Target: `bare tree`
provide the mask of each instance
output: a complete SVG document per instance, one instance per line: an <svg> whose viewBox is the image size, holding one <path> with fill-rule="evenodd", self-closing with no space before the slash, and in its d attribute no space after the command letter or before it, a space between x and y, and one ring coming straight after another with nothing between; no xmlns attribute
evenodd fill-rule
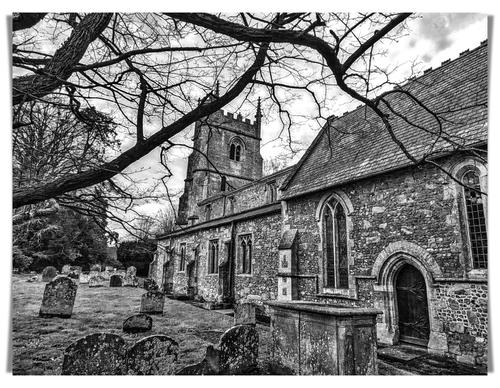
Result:
<svg viewBox="0 0 500 388"><path fill-rule="evenodd" d="M13 203L15 208L62 196L66 193L108 181L127 170L132 164L159 146L166 150L177 144L176 137L191 125L229 104L240 106L254 90L265 94L264 102L275 109L282 123L281 136L292 140L291 129L295 117L289 108L297 92L308 97L315 103L314 118L324 123L327 118L323 113L334 89L365 105L374 118L381 121L385 129L411 162L417 164L430 161L427 155L414 155L395 134L393 116L405 117L405 112L391 111L391 98L411 97L424 112L427 106L402 88L384 92L384 87L391 84L390 73L373 65L381 41L393 39L403 33L408 14L361 13L355 14L282 13L263 15L244 13L232 15L188 14L70 14L40 15L22 23L23 15L16 17L13 52L13 62L16 76L13 81L14 112L26 104L47 102L56 97L66 106L79 109L95 107L112 115L120 130L125 131L134 141L127 149L115 154L106 155L104 162L81 171L14 189ZM222 92L218 95L211 94L217 81ZM434 113L436 125L441 126L442 118ZM445 132L438 135L448 140ZM23 125L15 120L14 125ZM45 39L51 43L43 45Z"/></svg>

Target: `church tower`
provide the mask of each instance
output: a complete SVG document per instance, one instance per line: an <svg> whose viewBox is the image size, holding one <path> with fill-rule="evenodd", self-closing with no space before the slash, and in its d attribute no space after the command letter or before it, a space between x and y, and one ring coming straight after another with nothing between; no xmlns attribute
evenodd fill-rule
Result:
<svg viewBox="0 0 500 388"><path fill-rule="evenodd" d="M177 224L182 225L193 224L197 222L200 211L197 204L207 198L222 192L230 191L249 183L262 177L262 157L260 153L261 129L261 107L259 98L254 122L244 118L239 114L226 113L222 109L195 123L193 150L189 157L184 192L180 198ZM218 97L218 86L216 92L210 95L209 99Z"/></svg>

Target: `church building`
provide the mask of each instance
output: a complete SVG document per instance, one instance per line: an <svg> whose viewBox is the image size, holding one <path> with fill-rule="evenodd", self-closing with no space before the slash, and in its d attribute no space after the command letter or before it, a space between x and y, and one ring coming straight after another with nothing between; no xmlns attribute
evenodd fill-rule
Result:
<svg viewBox="0 0 500 388"><path fill-rule="evenodd" d="M401 93L388 94L384 109L390 117L394 133L389 133L377 116L363 105L339 117L331 117L296 165L266 176L262 174L260 101L253 121L221 110L195 124L193 153L189 156L184 192L180 199L176 230L158 237L158 251L149 273L167 294L208 302L217 307L252 301L266 311L265 301L276 300L290 301L299 300L347 306L376 307L382 311L377 323L377 339L380 344L409 343L426 348L430 352L454 357L457 361L470 364L486 364L488 343L487 160L488 46L486 41L476 48L468 50L398 87ZM421 162L415 165L396 143L401 142L409 153Z"/></svg>

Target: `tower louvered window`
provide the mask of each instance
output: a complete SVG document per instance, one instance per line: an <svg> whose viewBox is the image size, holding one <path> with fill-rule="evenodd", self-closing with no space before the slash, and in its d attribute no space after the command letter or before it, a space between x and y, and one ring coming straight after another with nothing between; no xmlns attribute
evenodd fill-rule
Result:
<svg viewBox="0 0 500 388"><path fill-rule="evenodd" d="M484 205L481 190L479 174L477 170L470 170L464 174L462 179L465 204L465 214L467 221L470 250L473 268L478 269L487 269L488 250L486 221Z"/></svg>

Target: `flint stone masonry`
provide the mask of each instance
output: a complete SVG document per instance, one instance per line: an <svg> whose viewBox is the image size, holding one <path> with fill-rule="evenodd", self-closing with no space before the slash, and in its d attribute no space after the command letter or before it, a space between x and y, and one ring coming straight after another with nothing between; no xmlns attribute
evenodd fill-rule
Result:
<svg viewBox="0 0 500 388"><path fill-rule="evenodd" d="M78 286L74 281L67 277L61 276L48 283L45 287L42 303L39 313L39 316L45 318L55 317L66 318L70 318L72 314L75 299Z"/></svg>
<svg viewBox="0 0 500 388"><path fill-rule="evenodd" d="M255 370L257 366L259 339L258 333L255 327L250 325L237 325L227 330L222 336L218 344L220 373L228 375L235 374L248 374Z"/></svg>
<svg viewBox="0 0 500 388"><path fill-rule="evenodd" d="M165 299L165 295L158 291L149 291L142 295L141 302L141 308L140 312L150 314L163 314L163 311Z"/></svg>
<svg viewBox="0 0 500 388"><path fill-rule="evenodd" d="M152 329L153 321L149 315L145 314L138 314L131 316L126 319L123 324L123 331L127 333L138 333L150 331Z"/></svg>
<svg viewBox="0 0 500 388"><path fill-rule="evenodd" d="M100 333L95 333L82 338L70 345L64 352L63 358L62 375L121 375L126 374L126 344L122 337L114 334Z"/></svg>
<svg viewBox="0 0 500 388"><path fill-rule="evenodd" d="M128 374L133 375L170 375L175 373L175 363L178 357L179 347L178 343L174 340L164 335L153 335L140 340L127 352L127 364Z"/></svg>
<svg viewBox="0 0 500 388"><path fill-rule="evenodd" d="M369 375L377 374L377 362L376 317L382 311L368 308L331 307L317 303L291 302L269 302L271 313L272 359L277 365L292 370L297 374L304 375Z"/></svg>
<svg viewBox="0 0 500 388"><path fill-rule="evenodd" d="M110 278L109 286L112 287L122 287L123 283L123 278L119 275L112 275Z"/></svg>
<svg viewBox="0 0 500 388"><path fill-rule="evenodd" d="M57 275L58 273L56 268L52 266L46 266L42 272L41 278L42 282L49 282L53 280Z"/></svg>

